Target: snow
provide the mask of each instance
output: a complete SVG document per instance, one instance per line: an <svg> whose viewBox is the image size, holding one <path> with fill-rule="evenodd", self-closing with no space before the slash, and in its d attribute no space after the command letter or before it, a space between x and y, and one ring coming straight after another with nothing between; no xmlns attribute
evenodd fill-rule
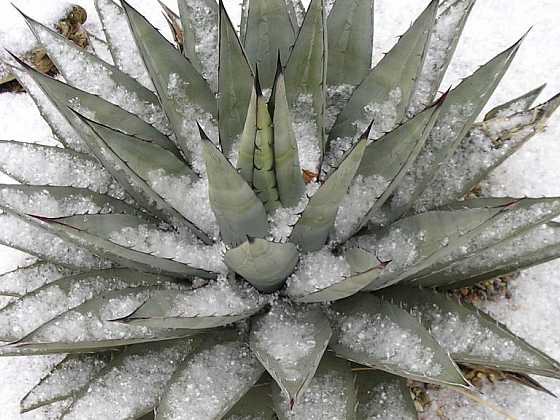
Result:
<svg viewBox="0 0 560 420"><path fill-rule="evenodd" d="M321 420L325 419L334 420L343 420L347 419L347 400L352 397L349 394L346 379L337 371L318 372L311 380L306 390L295 405L292 410L289 409L290 405L286 395L282 394L280 398L274 400L275 409L279 411L286 419L301 420Z"/></svg>
<svg viewBox="0 0 560 420"><path fill-rule="evenodd" d="M555 51L560 32L556 20L560 7L555 0L542 0L538 5L520 0L487 0L476 5L443 86L455 85L460 78L469 74L498 51L507 47L532 24L536 25L526 40L510 70L488 105L487 110L544 82L550 82L543 96L550 96L560 89L560 81L550 77L560 65L560 56ZM560 284L557 279L560 263L553 262L526 271L512 283L513 298L508 302L489 303L484 305L517 333L555 357L560 358L559 326L555 321L560 315L557 300L560 295ZM484 191L495 194L516 196L531 195L560 195L560 187L557 163L560 159L560 148L555 135L560 128L560 120L557 115L551 122L548 132L528 144L496 171L484 187ZM18 401L38 380L46 368L58 361L58 357L11 358L0 360L0 369L3 373L0 385L0 405L7 420L19 420ZM54 144L50 130L38 117L30 99L24 95L2 94L0 98L0 132L2 138ZM504 406L512 414L518 417L539 420L556 420L560 412L560 403L548 396L515 384L500 383L484 387L485 398ZM399 1L377 0L376 5L376 61L396 40L395 35L402 33L428 1L406 0ZM436 411L440 407L448 417L459 420L475 418L495 420L502 417L467 400L450 391L429 392L439 399L422 418L433 420L438 418ZM0 44L7 45L10 39L26 42L25 25L6 1L0 5L3 25L0 31ZM31 14L43 20L43 15L62 3L58 0L15 0ZM131 2L149 16L167 34L168 30L159 10L151 0L139 0ZM2 268L11 269L26 258L25 254L2 248L0 262ZM90 0L72 1L87 6L90 13L87 26L93 33L100 33ZM544 384L557 393L560 389L557 381L543 380ZM226 2L226 7L236 6L237 1ZM506 23L497 27L496 22Z"/></svg>
<svg viewBox="0 0 560 420"><path fill-rule="evenodd" d="M208 420L221 417L236 403L236 398L250 388L258 379L264 370L256 358L251 353L247 345L239 341L234 341L224 344L217 344L203 350L192 357L175 377L166 394L164 401L164 408L160 408L158 415L163 420Z"/></svg>
<svg viewBox="0 0 560 420"><path fill-rule="evenodd" d="M25 397L22 401L22 408L28 410L32 410L50 401L61 399L65 399L88 384L88 382L100 373L102 369L106 366L109 359L106 355L95 355L83 354L85 355L71 356L67 357L36 386Z"/></svg>
<svg viewBox="0 0 560 420"><path fill-rule="evenodd" d="M288 302L276 302L266 315L259 319L252 329L251 336L255 347L263 350L277 362L282 370L281 374L288 381L295 381L302 377L302 372L298 368L298 363L305 357L317 346L314 336L315 324L305 320L306 310L292 305Z"/></svg>
<svg viewBox="0 0 560 420"><path fill-rule="evenodd" d="M118 6L113 0L97 0L97 9L107 38L112 49L111 52L119 69L137 80L143 85L154 92L154 87L135 42L125 14L123 9Z"/></svg>
<svg viewBox="0 0 560 420"><path fill-rule="evenodd" d="M148 225L140 225L136 227L125 227L120 230L111 232L109 239L113 242L131 249L184 263L192 267L204 269L215 272L228 272L222 260L222 255L224 251L223 245L219 243L211 246L207 246L197 243L189 232L167 232Z"/></svg>
<svg viewBox="0 0 560 420"><path fill-rule="evenodd" d="M316 116L313 102L313 98L311 94L300 94L294 102L291 111L293 128L297 143L300 163L301 168L312 172L317 173L319 164L321 157L321 140L318 135L318 127L316 121Z"/></svg>
<svg viewBox="0 0 560 420"><path fill-rule="evenodd" d="M164 392L165 386L184 358L192 352L193 344L191 340L179 340L167 344L142 347L135 351L133 347L125 354L118 359L120 363L104 373L88 387L83 397L73 404L65 418L75 420L92 420L108 418L115 419L121 419L134 418L139 414L136 410L138 406L143 408L143 412L147 411L154 406Z"/></svg>
<svg viewBox="0 0 560 420"><path fill-rule="evenodd" d="M19 296L24 295L44 285L73 274L72 270L50 263L43 262L35 263L9 272L0 276L0 294L12 295Z"/></svg>
<svg viewBox="0 0 560 420"><path fill-rule="evenodd" d="M332 251L325 246L321 250L309 253L301 256L297 269L287 280L286 285L286 293L290 296L303 296L321 290L339 282L342 278L350 275L350 268L344 257L333 255Z"/></svg>
<svg viewBox="0 0 560 420"><path fill-rule="evenodd" d="M436 376L442 373L442 366L436 361L434 351L422 343L421 338L412 331L401 327L384 314L355 313L351 315L340 314L332 320L336 323L337 335L337 343L355 352L363 352L372 360L380 364L389 365L395 368L401 369L413 374L425 376Z"/></svg>
<svg viewBox="0 0 560 420"><path fill-rule="evenodd" d="M407 413L407 408L403 393L397 383L389 382L378 384L367 391L368 402L364 403L360 403L357 408L358 417L367 420L405 420L409 417L405 414Z"/></svg>
<svg viewBox="0 0 560 420"><path fill-rule="evenodd" d="M220 278L206 286L182 293L177 293L169 303L165 310L166 316L173 317L198 317L221 316L230 316L237 315L258 310L264 304L263 300L257 291L245 283L241 284L233 281L228 281L224 276L220 276Z"/></svg>

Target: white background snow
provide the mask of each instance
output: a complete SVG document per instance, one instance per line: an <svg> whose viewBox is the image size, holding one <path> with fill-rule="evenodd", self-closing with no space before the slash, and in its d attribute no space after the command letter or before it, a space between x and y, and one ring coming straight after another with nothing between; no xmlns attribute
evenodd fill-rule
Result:
<svg viewBox="0 0 560 420"><path fill-rule="evenodd" d="M506 101L547 81L548 85L540 99L548 98L560 90L560 2L556 0L479 0L474 9L443 87L455 84L498 52L515 42L529 27L533 26L514 63L492 99L488 107ZM509 301L490 303L484 306L519 334L554 357L560 360L560 262L553 262L524 272L512 285L513 298ZM497 195L525 196L560 196L560 114L551 120L547 132L530 142L492 176L487 189ZM18 405L20 399L57 357L36 357L32 358L0 359L0 420L19 420ZM40 118L30 99L23 94L0 94L0 138L48 143L52 140L50 131ZM514 384L503 383L484 388L484 397L503 407L508 413L519 419L546 419L555 420L560 418L560 401ZM377 58L391 46L427 3L427 0L376 0L375 52ZM423 419L438 419L437 409L442 408L448 419L495 419L502 417L447 390L431 393L436 400L429 411L423 415ZM29 47L31 38L23 22L7 0L0 0L0 47L22 52ZM16 4L33 17L47 21L60 10L63 0L14 0ZM161 28L168 30L155 0L129 0ZM22 254L0 247L0 272L14 268L23 258ZM72 0L88 9L89 15L87 28L95 33L100 33L92 0ZM560 381L542 380L553 391L560 395ZM238 20L237 0L226 0L226 5ZM165 0L174 8L174 0ZM8 181L0 176L0 182Z"/></svg>

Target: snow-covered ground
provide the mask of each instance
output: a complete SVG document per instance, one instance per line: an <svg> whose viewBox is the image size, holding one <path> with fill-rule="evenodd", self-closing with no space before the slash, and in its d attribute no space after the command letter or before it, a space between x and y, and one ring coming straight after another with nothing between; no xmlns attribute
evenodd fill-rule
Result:
<svg viewBox="0 0 560 420"><path fill-rule="evenodd" d="M560 25L560 2L556 0L480 0L474 9L443 87L453 85L491 57L517 40L529 27L533 27L510 70L490 102L489 107L505 101L544 83L548 83L541 99L547 98L560 91ZM560 277L556 274L560 269L560 262L552 262L525 272L512 283L512 300L485 304L485 308L519 334L554 357L560 360ZM560 115L551 120L547 132L534 139L497 171L485 188L495 195L530 196L560 196L560 144L556 137L560 132ZM19 420L18 401L38 379L49 365L57 360L57 356L10 359L0 359L0 420ZM50 130L42 121L29 98L21 94L0 94L0 138L48 143L52 141ZM501 383L484 388L484 397L505 409L509 414L519 419L560 419L560 401L515 384ZM376 0L376 36L375 45L377 57L387 51L420 11L425 7L427 0ZM430 392L435 401L423 419L437 419L442 412L450 419L497 419L503 417L448 390ZM0 47L22 52L29 48L31 38L23 21L11 7L8 0L0 0ZM33 17L47 20L59 10L64 0L14 0L16 4ZM156 0L129 0L166 32L167 28ZM25 258L21 253L1 247L0 252L0 272L13 268ZM92 33L99 33L98 21L91 0L72 0L88 9L89 16L87 26ZM237 0L225 1L234 18L238 19ZM560 381L542 380L553 391L560 395ZM174 8L174 0L166 0ZM10 181L0 176L0 182Z"/></svg>

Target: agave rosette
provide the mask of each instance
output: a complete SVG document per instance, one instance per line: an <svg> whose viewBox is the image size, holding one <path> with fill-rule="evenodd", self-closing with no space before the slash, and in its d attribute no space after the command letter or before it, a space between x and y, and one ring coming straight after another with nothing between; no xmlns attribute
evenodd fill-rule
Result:
<svg viewBox="0 0 560 420"><path fill-rule="evenodd" d="M36 103L62 147L0 141L0 169L20 183L0 186L0 243L34 255L32 263L0 277L0 293L14 299L0 311L0 355L68 354L21 400L22 411L42 410L54 418L259 419L370 419L398 410L403 419L417 416L405 383L408 379L459 388L469 387L457 364L495 368L508 372L560 377L560 365L482 312L449 298L446 292L559 257L560 231L552 220L560 214L560 198L464 198L487 174L542 129L559 102L556 97L531 109L541 87L492 110L481 123L476 120L519 49L521 40L485 64L449 92L438 96L438 89L475 0L432 1L396 44L372 69L373 0L337 0L328 8L322 0L312 0L306 11L299 0L245 0L239 35L223 7L212 0L178 0L180 16L163 8L180 46L172 44L126 1L95 0L107 41L95 43L111 52L110 63L78 47L29 17L26 21L59 70L65 82L40 74L15 56L11 68Z"/></svg>

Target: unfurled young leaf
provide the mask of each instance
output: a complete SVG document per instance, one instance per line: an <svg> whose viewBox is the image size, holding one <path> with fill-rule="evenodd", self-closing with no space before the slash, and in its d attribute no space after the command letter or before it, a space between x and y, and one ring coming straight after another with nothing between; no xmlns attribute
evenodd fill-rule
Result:
<svg viewBox="0 0 560 420"><path fill-rule="evenodd" d="M332 334L328 320L320 308L308 308L288 303L279 303L273 306L268 313L256 317L252 322L249 342L252 351L274 379L284 394L291 401L300 402L301 398L314 375Z"/></svg>

